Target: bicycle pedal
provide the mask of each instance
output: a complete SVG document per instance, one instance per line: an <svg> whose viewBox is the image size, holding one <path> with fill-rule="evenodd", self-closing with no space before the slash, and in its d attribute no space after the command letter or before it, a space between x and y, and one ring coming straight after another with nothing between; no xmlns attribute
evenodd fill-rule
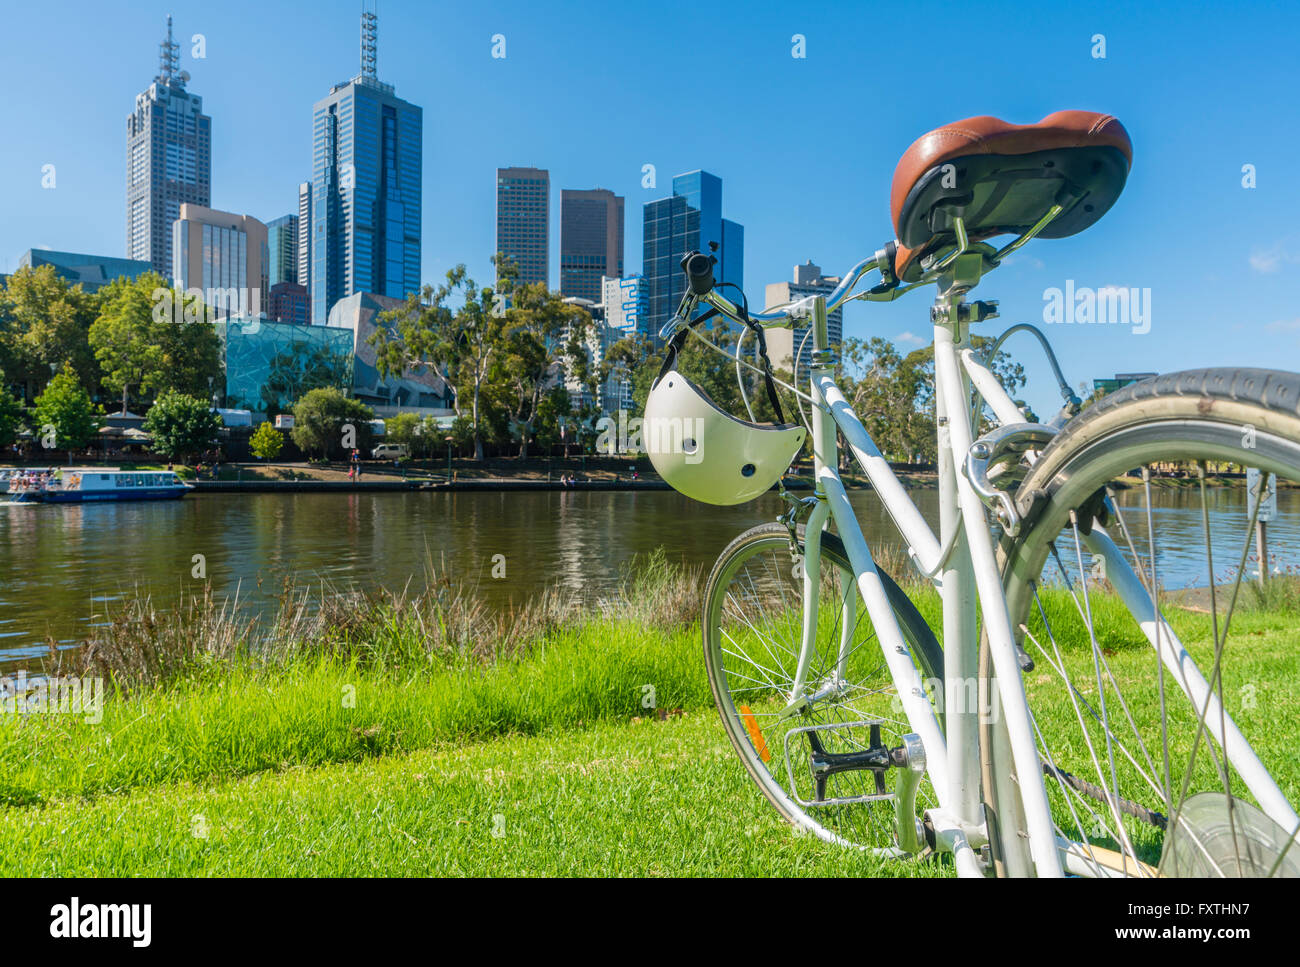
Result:
<svg viewBox="0 0 1300 967"><path fill-rule="evenodd" d="M856 722L803 726L789 730L785 737L786 762L792 796L804 808L893 800L896 796L886 787L885 772L899 764L896 753L883 744L881 733L882 720L865 720ZM849 796L827 797L827 784L836 774L869 771L874 774L874 792ZM810 750L807 758L808 774L813 786L813 796L806 801L799 795L790 750L791 739L801 736L807 741ZM819 733L835 733L851 729L867 729L868 735L867 746L846 752L830 752L826 750Z"/></svg>

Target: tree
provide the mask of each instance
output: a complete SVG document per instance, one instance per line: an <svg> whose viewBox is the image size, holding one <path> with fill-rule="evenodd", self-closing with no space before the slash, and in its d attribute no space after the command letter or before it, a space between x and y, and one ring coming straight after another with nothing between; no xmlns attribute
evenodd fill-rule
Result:
<svg viewBox="0 0 1300 967"><path fill-rule="evenodd" d="M262 459L271 460L278 456L284 444L284 436L268 421L260 424L253 434L250 441L250 448L254 455Z"/></svg>
<svg viewBox="0 0 1300 967"><path fill-rule="evenodd" d="M52 367L60 369L68 362L87 390L94 390L99 380L98 367L88 343L88 331L98 312L99 295L85 292L80 285L74 286L58 274L53 266L45 265L35 269L24 267L15 272L0 289L0 365L13 383L22 385L24 397L31 399L52 377Z"/></svg>
<svg viewBox="0 0 1300 967"><path fill-rule="evenodd" d="M386 442L412 446L413 438L420 425L420 419L415 413L399 413L399 414L392 418L385 420L385 438Z"/></svg>
<svg viewBox="0 0 1300 967"><path fill-rule="evenodd" d="M483 390L504 340L507 325L504 299L510 294L516 272L510 261L495 255L492 260L500 279L500 294L493 288L478 288L462 263L447 273L445 282L436 288L426 285L420 294L411 293L404 307L380 314L381 321L396 326L396 339L381 325L368 341L376 350L376 366L383 377L402 376L411 365L434 365L453 392L456 415L463 415L466 395L469 401L475 460L483 460ZM464 300L455 311L447 304L457 294Z"/></svg>
<svg viewBox="0 0 1300 967"><path fill-rule="evenodd" d="M162 356L161 372L155 381L157 391L172 390L205 399L211 399L213 385L210 381L219 379L222 373L221 344L214 325L205 322L171 323L154 324L151 328Z"/></svg>
<svg viewBox="0 0 1300 967"><path fill-rule="evenodd" d="M23 422L24 410L20 402L8 392L6 378L0 370L0 447L7 447L14 443L18 432Z"/></svg>
<svg viewBox="0 0 1300 967"><path fill-rule="evenodd" d="M368 423L375 418L373 411L359 401L348 397L337 388L325 387L311 390L298 401L293 410L294 422L292 437L298 447L308 453L319 453L323 458L351 446L367 451L370 447L371 429Z"/></svg>
<svg viewBox="0 0 1300 967"><path fill-rule="evenodd" d="M930 370L925 368L925 356L912 353L904 357L890 340L874 337L867 340L849 339L842 344L840 380L849 401L882 453L894 460L934 459L936 455L933 404L932 354Z"/></svg>
<svg viewBox="0 0 1300 967"><path fill-rule="evenodd" d="M744 411L736 379L734 359L728 358L734 351L736 335L723 333L702 333L727 352L726 356L700 344L697 340L688 339L676 360L676 369L701 388L722 409L734 413ZM657 377L663 362L663 354L649 354L649 340L642 340L640 353L628 352L624 355L632 369L633 396L638 411L643 412L650 387ZM637 354L645 361L639 364L630 362ZM746 345L752 347L752 341Z"/></svg>
<svg viewBox="0 0 1300 967"><path fill-rule="evenodd" d="M573 415L568 391L562 386L556 386L543 396L538 407L536 427L536 443L548 451L562 442L559 431L560 421L565 420Z"/></svg>
<svg viewBox="0 0 1300 967"><path fill-rule="evenodd" d="M100 427L102 411L93 403L69 362L65 364L62 372L54 376L34 403L33 412L36 436L43 446L71 451L82 447L96 435Z"/></svg>
<svg viewBox="0 0 1300 967"><path fill-rule="evenodd" d="M561 294L547 290L543 284L530 284L515 288L513 304L506 314L507 324L502 352L499 357L500 374L509 389L509 414L512 427L519 437L521 458L527 458L529 441L534 432L540 405L546 391L556 383L558 366L565 365L583 381L591 370L588 349L593 324L589 312L564 302ZM597 379L591 387L593 398L598 399L601 380Z"/></svg>
<svg viewBox="0 0 1300 967"><path fill-rule="evenodd" d="M174 459L179 458L183 461L204 451L216 440L221 424L220 418L207 401L173 391L166 391L160 395L145 417L143 429L153 436L153 449Z"/></svg>
<svg viewBox="0 0 1300 967"><path fill-rule="evenodd" d="M168 323L155 323L153 292L164 288L164 280L152 273L147 273L136 280L116 279L101 291L103 302L100 315L90 328L89 342L103 371L103 382L108 389L121 393L122 413L127 412L130 393L133 388L142 395L164 384L167 378L167 366L157 327Z"/></svg>

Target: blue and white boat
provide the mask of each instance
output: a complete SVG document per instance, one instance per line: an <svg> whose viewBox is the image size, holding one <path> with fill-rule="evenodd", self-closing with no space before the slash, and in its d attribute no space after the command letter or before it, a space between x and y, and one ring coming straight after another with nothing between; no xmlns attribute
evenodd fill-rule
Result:
<svg viewBox="0 0 1300 967"><path fill-rule="evenodd" d="M12 471L8 481L8 494L11 500L18 502L74 503L105 501L180 499L193 488L172 471L125 471L110 467L64 467L42 471Z"/></svg>

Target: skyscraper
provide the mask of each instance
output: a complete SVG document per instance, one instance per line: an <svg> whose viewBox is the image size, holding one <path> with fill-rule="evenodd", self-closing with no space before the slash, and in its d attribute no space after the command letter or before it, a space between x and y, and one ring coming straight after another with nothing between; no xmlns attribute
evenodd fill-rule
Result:
<svg viewBox="0 0 1300 967"><path fill-rule="evenodd" d="M603 278L602 283L603 305L604 309L603 352L619 340L627 338L638 338L646 335L647 291L641 278L635 275L625 278ZM606 413L633 409L631 373L621 364L613 369L605 386L602 404Z"/></svg>
<svg viewBox="0 0 1300 967"><path fill-rule="evenodd" d="M519 270L518 283L548 283L549 267L548 250L549 230L549 174L547 170L528 167L497 168L497 253L512 258Z"/></svg>
<svg viewBox="0 0 1300 967"><path fill-rule="evenodd" d="M680 266L681 259L690 251L709 252L709 242L718 242L716 277L719 282L730 282L743 289L743 226L722 217L722 180L707 172L697 170L674 177L671 196L643 205L643 276L648 295L647 329L655 336L677 308L685 289L685 278ZM737 291L728 289L727 296L738 300Z"/></svg>
<svg viewBox="0 0 1300 967"><path fill-rule="evenodd" d="M172 38L172 18L167 17L167 38L160 46L160 70L150 87L135 98L135 108L127 119L126 174L126 257L150 262L154 271L165 276L172 270L172 226L183 203L211 205L211 119L202 113L202 98L186 91L189 73L179 70L179 48Z"/></svg>
<svg viewBox="0 0 1300 967"><path fill-rule="evenodd" d="M175 287L184 290L201 289L205 304L212 310L214 319L237 315L256 315L265 313L267 308L269 250L267 240L267 227L255 218L184 203L173 226L174 263L171 274Z"/></svg>
<svg viewBox="0 0 1300 967"><path fill-rule="evenodd" d="M560 288L563 295L598 301L602 299L602 277L622 278L624 272L624 198L604 189L584 190L563 189L561 201Z"/></svg>
<svg viewBox="0 0 1300 967"><path fill-rule="evenodd" d="M335 301L361 291L400 299L420 288L421 232L422 109L395 96L393 86L377 80L376 15L370 11L362 13L361 71L354 79L332 86L328 96L315 104L313 125L314 151L311 205L310 272L312 321L323 325Z"/></svg>
<svg viewBox="0 0 1300 967"><path fill-rule="evenodd" d="M769 329L765 336L770 359L774 367L787 370L796 376L797 384L802 388L807 386L812 348L811 339L805 340L808 330L808 323L792 329ZM840 283L840 277L823 277L820 267L808 260L805 264L794 266L793 282L768 283L765 293L765 308L774 308L811 295L828 294ZM842 341L843 306L827 314L829 342L835 346ZM798 354L797 367L794 357Z"/></svg>
<svg viewBox="0 0 1300 967"><path fill-rule="evenodd" d="M307 322L310 322L311 258L312 206L311 207L312 187L310 182L302 182L298 189L298 205L297 282L308 290Z"/></svg>
<svg viewBox="0 0 1300 967"><path fill-rule="evenodd" d="M298 283L298 254L299 216L295 214L286 214L266 223L270 261L269 266L269 284L273 286L285 282Z"/></svg>

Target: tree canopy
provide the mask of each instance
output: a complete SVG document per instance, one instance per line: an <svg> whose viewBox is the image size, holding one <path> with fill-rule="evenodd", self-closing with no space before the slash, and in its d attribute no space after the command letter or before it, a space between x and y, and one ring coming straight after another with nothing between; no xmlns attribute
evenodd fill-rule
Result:
<svg viewBox="0 0 1300 967"><path fill-rule="evenodd" d="M159 396L145 417L143 429L153 436L152 450L175 459L186 460L205 451L216 441L221 422L219 415L211 409L208 401L169 389Z"/></svg>
<svg viewBox="0 0 1300 967"><path fill-rule="evenodd" d="M95 437L102 424L102 410L94 404L81 385L69 361L62 371L53 377L35 401L33 409L33 429L39 445L51 449L73 450L83 447Z"/></svg>
<svg viewBox="0 0 1300 967"><path fill-rule="evenodd" d="M327 457L340 456L354 447L364 452L370 449L373 434L368 423L375 418L373 411L358 400L352 399L337 389L332 387L312 389L298 401L293 410L294 422L292 437L296 445L306 453Z"/></svg>

